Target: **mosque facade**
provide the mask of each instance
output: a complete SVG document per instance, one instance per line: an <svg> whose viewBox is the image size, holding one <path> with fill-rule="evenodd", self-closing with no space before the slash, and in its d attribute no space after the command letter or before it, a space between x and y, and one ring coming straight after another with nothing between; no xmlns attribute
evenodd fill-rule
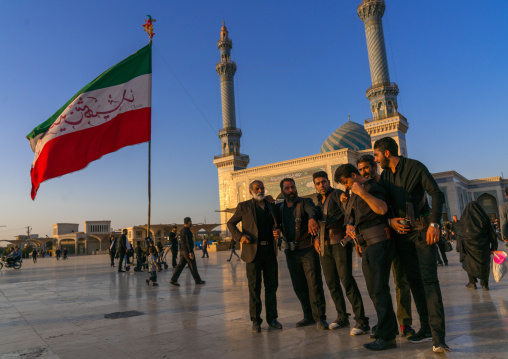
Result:
<svg viewBox="0 0 508 359"><path fill-rule="evenodd" d="M220 211L223 234L227 234L226 224L239 202L250 199L249 184L256 179L264 182L266 194L276 198L280 196L280 180L287 177L294 179L300 196L311 196L316 194L311 174L318 171L326 171L334 187L340 188L341 184L333 183L333 175L336 168L342 164L349 163L356 165L356 160L364 154L372 154L373 143L382 137L391 137L398 143L400 155L407 157L408 153L405 135L409 128L409 122L398 110L397 96L399 92L398 85L390 80L383 30L382 19L386 6L384 0L364 0L358 5L357 13L365 28L372 85L366 91L366 96L369 101L372 114L372 118L365 120L363 125L348 120L328 137L323 143L319 154L248 168L249 156L240 152L240 140L242 133L236 125L234 93L234 77L237 68L236 63L231 60L230 52L233 45L224 22L221 30L218 45L220 52L220 61L216 65L216 72L220 76L221 90L223 127L219 132L222 153L214 158L213 162L218 170ZM476 199L492 218L499 218L498 205L505 201L504 188L508 186L508 180L498 177L470 180L453 171L432 174L446 197L443 212L443 220L450 220L454 214L459 217L468 202Z"/></svg>

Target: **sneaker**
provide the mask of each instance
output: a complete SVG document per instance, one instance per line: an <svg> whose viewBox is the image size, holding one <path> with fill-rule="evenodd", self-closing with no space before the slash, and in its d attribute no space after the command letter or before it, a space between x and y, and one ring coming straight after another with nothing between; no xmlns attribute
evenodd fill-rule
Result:
<svg viewBox="0 0 508 359"><path fill-rule="evenodd" d="M329 328L330 330L341 329L339 328L349 327L350 325L350 323L348 319L345 319L337 318L334 322L330 323Z"/></svg>
<svg viewBox="0 0 508 359"><path fill-rule="evenodd" d="M468 283L465 287L469 289L475 289L476 291L477 287L475 283Z"/></svg>
<svg viewBox="0 0 508 359"><path fill-rule="evenodd" d="M416 334L415 330L413 329L411 325L401 325L401 332L403 336L409 337Z"/></svg>
<svg viewBox="0 0 508 359"><path fill-rule="evenodd" d="M352 336L356 336L361 335L366 333L370 330L370 326L369 325L357 323L354 328L351 329L350 335Z"/></svg>
<svg viewBox="0 0 508 359"><path fill-rule="evenodd" d="M429 341L433 340L432 339L432 335L429 329L420 329L418 333L407 338L408 341L412 343L419 343Z"/></svg>
<svg viewBox="0 0 508 359"><path fill-rule="evenodd" d="M319 320L317 323L317 329L320 330L328 330L329 325L328 324L326 321L327 320Z"/></svg>
<svg viewBox="0 0 508 359"><path fill-rule="evenodd" d="M449 352L451 351L449 347L446 343L442 342L442 343L433 346L433 352L438 353L444 353Z"/></svg>

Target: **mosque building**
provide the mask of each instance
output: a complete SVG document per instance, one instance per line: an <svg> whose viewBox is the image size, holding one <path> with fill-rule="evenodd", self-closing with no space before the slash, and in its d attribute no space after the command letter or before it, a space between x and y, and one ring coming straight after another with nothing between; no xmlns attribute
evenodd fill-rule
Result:
<svg viewBox="0 0 508 359"><path fill-rule="evenodd" d="M320 153L300 158L249 168L249 156L240 152L241 129L236 126L234 91L234 78L237 68L236 63L231 60L232 41L223 22L218 43L221 61L216 64L216 70L220 78L223 128L219 130L222 153L214 157L213 162L218 170L220 211L223 234L227 231L225 224L231 216L239 202L250 199L248 187L253 180L263 180L266 194L276 198L280 196L280 180L287 177L294 179L300 196L311 196L316 194L311 175L318 171L326 171L334 187L341 188L339 184L333 182L333 175L336 168L342 164L349 163L356 165L356 160L364 154L372 154L373 143L383 137L391 137L398 143L400 155L408 157L405 133L409 130L409 122L398 110L397 97L399 90L397 84L390 81L383 30L382 19L386 6L384 0L364 0L358 5L357 13L365 28L372 86L367 89L366 96L370 103L372 118L365 120L363 125L348 120L328 137L321 146ZM453 215L459 216L470 200L477 200L492 218L499 218L498 205L505 201L504 188L508 186L508 180L498 177L470 180L453 171L432 174L446 197L443 212L443 220L450 220Z"/></svg>

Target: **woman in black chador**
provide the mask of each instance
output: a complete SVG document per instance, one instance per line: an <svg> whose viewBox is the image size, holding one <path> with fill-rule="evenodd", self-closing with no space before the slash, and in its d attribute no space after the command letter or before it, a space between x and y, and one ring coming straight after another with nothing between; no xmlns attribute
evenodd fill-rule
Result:
<svg viewBox="0 0 508 359"><path fill-rule="evenodd" d="M488 283L490 271L490 266L491 250L497 250L497 242L495 233L491 225L490 218L476 201L472 201L467 205L462 214L460 222L456 224L454 229L457 239L457 248L460 253L460 261L462 262L464 270L468 273L469 281L466 287L472 289L476 289L476 283L478 278L484 290L489 290Z"/></svg>

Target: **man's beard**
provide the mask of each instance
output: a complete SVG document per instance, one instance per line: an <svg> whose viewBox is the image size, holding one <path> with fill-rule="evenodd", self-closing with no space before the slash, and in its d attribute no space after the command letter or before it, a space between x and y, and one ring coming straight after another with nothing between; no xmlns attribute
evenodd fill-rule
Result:
<svg viewBox="0 0 508 359"><path fill-rule="evenodd" d="M389 159L385 156L383 154L379 163L381 168L383 169L387 169L390 168L389 165Z"/></svg>
<svg viewBox="0 0 508 359"><path fill-rule="evenodd" d="M265 199L265 193L263 192L264 193L259 193L255 194L251 192L251 194L252 198L256 200L257 201L261 201Z"/></svg>
<svg viewBox="0 0 508 359"><path fill-rule="evenodd" d="M291 202L289 203L294 203L296 202L298 198L298 194L296 193L292 193L288 195L284 195L286 201Z"/></svg>

